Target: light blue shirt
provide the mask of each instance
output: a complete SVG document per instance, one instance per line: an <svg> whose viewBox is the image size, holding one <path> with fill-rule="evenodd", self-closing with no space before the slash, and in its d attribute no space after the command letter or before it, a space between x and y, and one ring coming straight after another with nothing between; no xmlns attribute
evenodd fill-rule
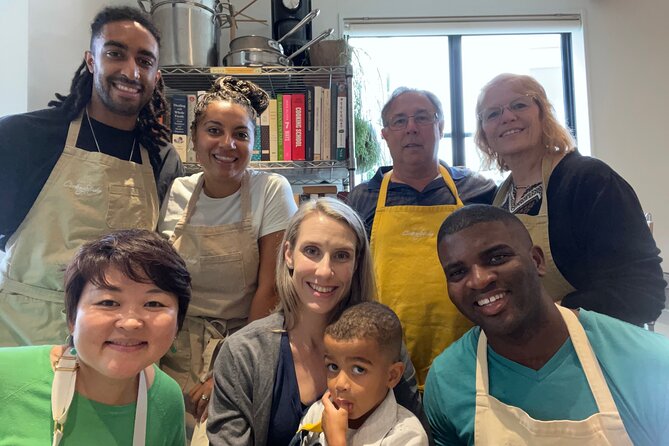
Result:
<svg viewBox="0 0 669 446"><path fill-rule="evenodd" d="M628 434L635 445L669 445L669 339L659 334L648 332L638 327L597 313L580 309L579 317L594 351ZM497 354L488 346L490 394L504 403L520 408L537 420L583 420L598 410L570 338L541 369L536 371L509 360ZM476 348L481 328L475 327L435 359L426 382L424 405L437 445L474 445Z"/></svg>

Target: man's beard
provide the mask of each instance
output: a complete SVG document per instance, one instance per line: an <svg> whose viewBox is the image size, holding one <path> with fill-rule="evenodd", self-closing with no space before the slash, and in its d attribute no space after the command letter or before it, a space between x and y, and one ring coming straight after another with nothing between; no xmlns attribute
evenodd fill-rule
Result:
<svg viewBox="0 0 669 446"><path fill-rule="evenodd" d="M111 93L111 89L115 88L113 85L114 80L109 78L97 81L94 80L94 87L102 103L107 109L113 113L124 116L137 116L146 105L149 100L142 97L139 104L130 103L126 103L114 100Z"/></svg>

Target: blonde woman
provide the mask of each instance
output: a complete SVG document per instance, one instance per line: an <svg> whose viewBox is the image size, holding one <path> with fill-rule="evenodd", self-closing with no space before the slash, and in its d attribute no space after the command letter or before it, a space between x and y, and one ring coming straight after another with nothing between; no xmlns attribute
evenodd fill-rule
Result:
<svg viewBox="0 0 669 446"><path fill-rule="evenodd" d="M375 292L370 252L364 225L356 213L344 203L332 198L322 198L302 205L287 227L277 261L277 284L280 301L278 310L268 317L253 323L229 337L223 345L214 369L215 387L207 427L210 445L287 445L297 430L301 417L310 404L321 398L327 389L324 359L323 338L325 327L350 306L373 299ZM415 372L403 348L402 357L406 365L404 377L395 389L399 403L422 417L422 410L415 382Z"/></svg>
<svg viewBox="0 0 669 446"><path fill-rule="evenodd" d="M535 243L543 249L547 264L547 273L543 280L548 293L567 307L593 310L639 325L656 319L664 305L664 282L660 262L659 251L648 228L638 199L633 189L625 180L602 161L578 154L570 132L558 122L544 89L534 78L525 75L501 74L484 86L477 101L477 126L475 142L487 160L510 174L498 190L494 204L510 211L520 218L528 229Z"/></svg>

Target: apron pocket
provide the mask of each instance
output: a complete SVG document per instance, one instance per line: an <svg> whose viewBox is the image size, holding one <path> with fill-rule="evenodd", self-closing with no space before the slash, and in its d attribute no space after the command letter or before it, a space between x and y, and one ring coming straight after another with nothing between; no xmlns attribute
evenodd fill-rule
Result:
<svg viewBox="0 0 669 446"><path fill-rule="evenodd" d="M245 289L247 285L247 280L244 269L244 265L242 255L239 251L222 255L204 256L200 257L200 273L204 279L203 282L214 288L222 293L239 293Z"/></svg>
<svg viewBox="0 0 669 446"><path fill-rule="evenodd" d="M114 185L109 185L108 205L106 217L106 221L109 228L114 229L142 228L151 230L155 228L149 227L149 219L147 218L148 206L144 199L144 191L140 188L132 186Z"/></svg>

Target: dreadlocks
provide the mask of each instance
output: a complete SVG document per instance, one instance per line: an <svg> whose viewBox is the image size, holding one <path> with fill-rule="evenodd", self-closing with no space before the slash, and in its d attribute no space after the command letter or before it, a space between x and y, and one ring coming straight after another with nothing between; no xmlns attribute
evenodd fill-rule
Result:
<svg viewBox="0 0 669 446"><path fill-rule="evenodd" d="M140 111L137 122L138 139L139 143L148 149L150 154L157 154L160 146L166 146L171 131L159 121L166 113L166 101L163 93L164 85L163 79L159 77L150 100ZM49 102L48 106L61 108L66 118L71 121L80 115L90 101L93 87L93 75L88 69L84 60L75 72L68 95L55 94L56 99ZM152 34L160 45L160 35L158 30L147 15L143 13L138 9L130 7L107 7L97 14L91 25L91 47L95 38L100 35L104 26L109 23L121 21L133 21L138 23Z"/></svg>

